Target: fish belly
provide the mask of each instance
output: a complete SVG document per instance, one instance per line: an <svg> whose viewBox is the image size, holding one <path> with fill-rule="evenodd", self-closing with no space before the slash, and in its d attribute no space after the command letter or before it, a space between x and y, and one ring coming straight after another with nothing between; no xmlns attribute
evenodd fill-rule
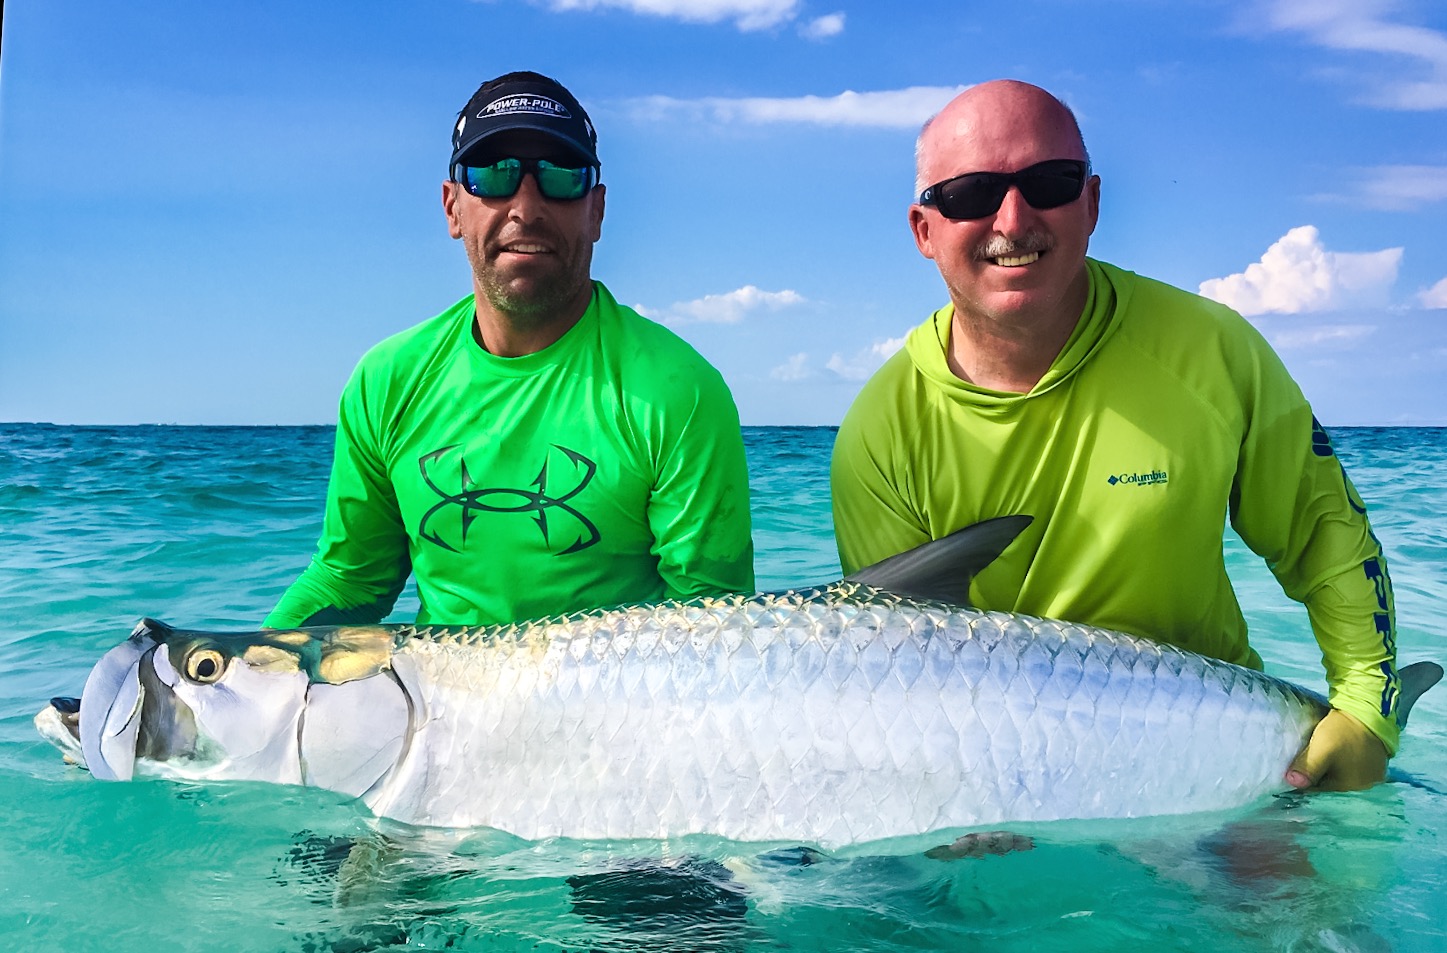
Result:
<svg viewBox="0 0 1447 953"><path fill-rule="evenodd" d="M1259 673L1105 630L1016 616L909 603L843 605L782 598L707 607L692 605L612 612L490 639L412 640L394 659L394 668L414 700L415 730L401 768L366 800L377 812L406 822L445 826L491 826L524 837L663 838L703 832L743 841L801 841L829 846L1012 821L1143 816L1234 807L1282 787L1281 775L1323 710L1319 698Z"/></svg>

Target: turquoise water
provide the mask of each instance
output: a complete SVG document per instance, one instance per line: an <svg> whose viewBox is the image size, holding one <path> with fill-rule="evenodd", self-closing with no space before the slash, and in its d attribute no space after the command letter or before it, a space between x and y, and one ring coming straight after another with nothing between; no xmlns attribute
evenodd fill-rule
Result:
<svg viewBox="0 0 1447 953"><path fill-rule="evenodd" d="M1447 689L1434 690L1418 707L1392 783L1361 794L1276 799L1224 816L1020 826L1035 849L975 860L933 861L917 850L890 857L857 850L826 857L706 839L664 843L529 843L491 832L445 835L383 828L351 803L326 793L261 785L103 784L61 763L30 722L51 695L78 695L90 666L144 614L195 627L253 628L306 561L315 540L330 455L330 428L82 428L0 424L0 798L0 933L12 949L61 951L458 949L463 950L987 950L1414 951L1447 950ZM1389 555L1398 606L1401 658L1447 660L1447 430L1359 429L1333 433ZM748 429L760 587L773 589L836 576L826 488L830 429ZM1229 563L1260 651L1272 672L1320 689L1320 662L1302 609L1286 601L1260 562L1228 536ZM341 872L337 860L354 840L364 845Z"/></svg>

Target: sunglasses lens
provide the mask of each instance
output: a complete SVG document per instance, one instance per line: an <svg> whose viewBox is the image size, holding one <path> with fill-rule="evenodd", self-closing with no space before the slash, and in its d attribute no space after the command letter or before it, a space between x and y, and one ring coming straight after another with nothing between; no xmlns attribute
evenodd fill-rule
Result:
<svg viewBox="0 0 1447 953"><path fill-rule="evenodd" d="M519 187L523 172L522 163L516 159L505 159L487 166L478 167L464 166L465 186L470 193L476 196L488 198L503 198L513 196Z"/></svg>
<svg viewBox="0 0 1447 953"><path fill-rule="evenodd" d="M592 167L572 168L555 165L545 160L538 160L536 167L536 176L540 191L547 198L555 200L571 200L581 198L594 184Z"/></svg>
<svg viewBox="0 0 1447 953"><path fill-rule="evenodd" d="M936 205L942 215L952 219L978 219L994 213L998 210L1009 187L1009 177L992 173L971 173L947 181L936 187Z"/></svg>
<svg viewBox="0 0 1447 953"><path fill-rule="evenodd" d="M1059 160L1039 164L1017 174L1017 183L1026 201L1034 208L1044 210L1059 207L1074 201L1082 194L1085 178L1085 168L1083 163L1067 160Z"/></svg>

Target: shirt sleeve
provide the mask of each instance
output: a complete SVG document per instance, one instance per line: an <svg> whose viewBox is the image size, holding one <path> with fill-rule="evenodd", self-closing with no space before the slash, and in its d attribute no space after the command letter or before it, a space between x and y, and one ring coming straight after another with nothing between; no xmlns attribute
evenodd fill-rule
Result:
<svg viewBox="0 0 1447 953"><path fill-rule="evenodd" d="M380 622L391 610L411 571L408 540L390 479L366 411L364 374L358 369L342 396L322 531L317 551L307 568L287 590L262 625L277 628L308 625Z"/></svg>
<svg viewBox="0 0 1447 953"><path fill-rule="evenodd" d="M1359 719L1395 754L1398 743L1397 705L1400 686L1396 665L1395 612L1386 560L1368 522L1366 508L1336 457L1328 437L1283 366L1264 344L1258 352L1254 398L1230 499L1231 521L1245 543L1265 560L1289 597L1304 603L1323 657L1331 705Z"/></svg>
<svg viewBox="0 0 1447 953"><path fill-rule="evenodd" d="M653 550L668 597L682 599L735 592L753 592L755 583L747 464L737 409L725 382L713 368L707 368L691 408L685 408L672 427L664 427L665 441L655 452L658 456L657 478L648 503L647 521L654 540Z"/></svg>

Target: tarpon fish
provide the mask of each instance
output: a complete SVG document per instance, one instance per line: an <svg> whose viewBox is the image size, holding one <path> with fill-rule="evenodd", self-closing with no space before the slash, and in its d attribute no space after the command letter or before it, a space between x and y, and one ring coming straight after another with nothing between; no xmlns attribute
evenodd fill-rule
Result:
<svg viewBox="0 0 1447 953"><path fill-rule="evenodd" d="M1323 698L1277 678L1129 635L1082 625L962 607L970 578L1007 546L1029 518L1010 517L982 523L818 589L613 608L525 624L468 628L367 625L233 633L186 631L147 619L93 668L79 701L58 698L36 718L40 730L99 778L242 779L315 786L361 798L375 814L418 825L497 828L525 838L665 838L703 832L741 841L793 841L827 847L1016 821L1156 815L1233 808L1284 788L1283 773L1327 708ZM1403 669L1402 713L1442 674L1433 663Z"/></svg>

